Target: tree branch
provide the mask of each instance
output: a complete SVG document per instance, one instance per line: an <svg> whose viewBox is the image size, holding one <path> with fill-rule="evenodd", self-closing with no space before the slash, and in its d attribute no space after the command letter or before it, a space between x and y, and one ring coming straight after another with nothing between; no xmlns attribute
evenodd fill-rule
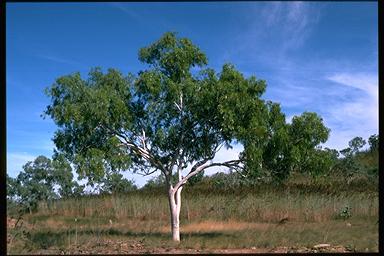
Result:
<svg viewBox="0 0 384 256"><path fill-rule="evenodd" d="M118 137L121 142L130 148L133 152L142 157L148 161L156 168L160 170L164 173L166 173L167 172L162 163L146 148L145 139L145 133L143 130L143 135L142 139L143 147L138 146L121 133L109 128L109 127L104 126L110 133Z"/></svg>
<svg viewBox="0 0 384 256"><path fill-rule="evenodd" d="M137 172L135 173L143 176L147 176L156 172L157 172L157 169L152 170L154 171L139 173L141 172Z"/></svg>
<svg viewBox="0 0 384 256"><path fill-rule="evenodd" d="M200 172L208 168L216 166L225 166L229 168L236 167L240 168L239 167L238 164L241 163L241 160L233 160L225 162L219 163L214 163L206 164L208 160L212 160L207 158L205 159L204 159L195 164L194 166L188 174L187 176L186 176L174 186L174 191L176 191L183 185L188 181L188 179Z"/></svg>

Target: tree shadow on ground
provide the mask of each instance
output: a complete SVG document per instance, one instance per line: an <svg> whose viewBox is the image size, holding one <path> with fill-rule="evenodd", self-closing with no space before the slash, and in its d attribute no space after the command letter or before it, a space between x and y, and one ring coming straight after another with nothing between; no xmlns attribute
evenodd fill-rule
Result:
<svg viewBox="0 0 384 256"><path fill-rule="evenodd" d="M33 243L42 248L48 248L55 245L60 245L64 243L69 235L73 236L76 232L75 229L67 229L69 230L51 231L40 231L34 232L30 234L29 238ZM122 231L112 228L108 229L100 230L90 229L86 229L78 230L77 233L78 236L84 235L99 236L107 235L110 236L122 236L136 238L142 238L144 237L162 239L170 239L170 233L152 232L142 232L126 231ZM234 237L234 235L232 234L217 232L188 232L186 233L181 233L181 240L189 238L202 238L206 239L220 237Z"/></svg>

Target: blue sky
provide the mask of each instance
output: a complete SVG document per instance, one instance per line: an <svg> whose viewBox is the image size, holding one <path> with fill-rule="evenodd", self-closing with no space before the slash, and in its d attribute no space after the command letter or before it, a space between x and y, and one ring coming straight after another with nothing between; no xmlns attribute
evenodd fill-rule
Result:
<svg viewBox="0 0 384 256"><path fill-rule="evenodd" d="M51 139L57 126L49 119L44 120L40 116L50 101L44 94L44 88L51 85L57 77L79 71L85 78L91 67L99 66L105 70L110 67L116 68L125 73L131 72L135 73L144 67L137 59L138 49L156 41L165 31L176 31L180 37L188 37L206 53L210 66L218 71L224 63L231 62L247 76L253 75L267 81L267 90L263 98L280 103L288 121L294 116L306 111L313 111L320 114L332 132L326 146L338 149L345 148L349 140L358 135L365 139L378 132L378 21L377 2L206 2L196 3L6 3L6 27L7 173L14 178L21 169L22 165L40 155L52 156L53 144ZM218 160L235 158L240 149L236 147L231 151L219 151ZM141 186L146 179L128 174Z"/></svg>

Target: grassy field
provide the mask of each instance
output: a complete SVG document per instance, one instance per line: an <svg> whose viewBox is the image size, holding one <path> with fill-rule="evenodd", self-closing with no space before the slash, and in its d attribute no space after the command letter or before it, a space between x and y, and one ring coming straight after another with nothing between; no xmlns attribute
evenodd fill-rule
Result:
<svg viewBox="0 0 384 256"><path fill-rule="evenodd" d="M228 189L212 189L204 187L186 187L183 191L183 197L181 215L181 243L176 245L170 239L169 209L165 192L161 189L142 192L136 191L123 195L90 196L57 201L50 204L42 203L36 213L24 216L14 228L15 219L8 227L8 253L105 253L198 252L224 252L216 250L235 249L241 250L236 252L247 252L251 250L262 252L317 251L313 247L318 244L330 244L332 248L339 248L343 251L378 252L378 193L375 187L352 185L339 186L322 184L313 185L303 182L291 183L277 187L261 186L253 189L245 188L237 191Z"/></svg>

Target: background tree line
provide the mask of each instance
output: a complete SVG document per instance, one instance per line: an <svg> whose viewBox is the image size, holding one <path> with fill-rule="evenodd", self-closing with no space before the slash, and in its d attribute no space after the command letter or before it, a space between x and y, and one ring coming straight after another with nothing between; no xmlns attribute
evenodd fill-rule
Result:
<svg viewBox="0 0 384 256"><path fill-rule="evenodd" d="M287 137L273 140L267 143L262 154L262 168L246 173L231 171L227 173L217 173L211 176L205 176L203 171L188 181L189 185L193 187L198 184L207 189L237 188L241 186L257 186L261 184L283 184L294 172L310 176L314 182L320 177L332 179L336 176L346 182L353 177L362 176L372 180L378 180L378 155L379 135L371 135L368 139L368 146L365 150L361 150L367 143L362 137L355 137L348 143L348 147L339 151L333 149L317 147L311 147L302 140L302 145L296 142L300 136L297 132L290 144L282 146L282 142L287 142L288 133L284 133ZM44 201L48 202L62 198L83 196L90 193L86 191L86 184L80 185L74 178L72 168L69 162L59 154L54 154L51 160L44 156L39 156L33 161L27 162L16 178L12 178L7 173L7 198L9 205L16 204L23 207L23 211L32 212L37 208L39 201ZM125 178L119 173L108 173L97 183L91 185L100 194L126 193L138 189L134 182ZM164 189L166 185L165 176L160 175L148 181L140 190ZM298 122L303 122L305 118L312 117L312 121L316 120L315 115L305 113L304 117L294 118L289 126L292 134L300 126ZM293 151L290 159L283 162L280 157L273 161L271 156L288 148ZM293 153L297 153L296 158L292 157ZM313 143L316 138L312 138Z"/></svg>

